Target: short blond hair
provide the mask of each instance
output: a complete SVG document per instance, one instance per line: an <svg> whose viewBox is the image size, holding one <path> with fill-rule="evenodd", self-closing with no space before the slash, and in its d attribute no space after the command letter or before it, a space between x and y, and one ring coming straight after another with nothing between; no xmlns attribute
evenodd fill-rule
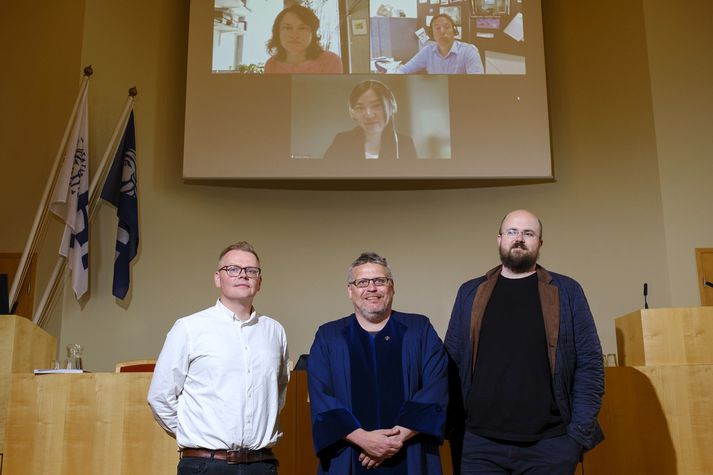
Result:
<svg viewBox="0 0 713 475"><path fill-rule="evenodd" d="M220 263L223 257L228 253L236 250L248 252L254 255L258 261L258 265L261 262L257 253L252 245L246 241L240 241L226 247L219 255L218 263Z"/></svg>

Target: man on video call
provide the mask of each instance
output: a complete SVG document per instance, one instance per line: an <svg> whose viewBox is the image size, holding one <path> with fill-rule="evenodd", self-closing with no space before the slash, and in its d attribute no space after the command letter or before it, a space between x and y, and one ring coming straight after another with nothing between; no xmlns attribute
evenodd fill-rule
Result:
<svg viewBox="0 0 713 475"><path fill-rule="evenodd" d="M484 70L478 49L475 45L456 40L457 26L454 21L449 15L443 13L433 16L429 28L430 36L436 43L430 43L423 47L410 61L396 69L395 73L406 74L413 74L425 71L429 74L483 74Z"/></svg>

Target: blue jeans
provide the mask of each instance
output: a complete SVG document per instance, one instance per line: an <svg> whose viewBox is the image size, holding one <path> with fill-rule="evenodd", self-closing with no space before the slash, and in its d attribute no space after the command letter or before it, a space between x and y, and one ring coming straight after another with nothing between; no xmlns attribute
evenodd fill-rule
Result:
<svg viewBox="0 0 713 475"><path fill-rule="evenodd" d="M183 457L178 464L177 475L207 474L212 475L275 475L278 473L277 468L277 462L273 460L241 464L229 464L225 461L216 459L192 457Z"/></svg>
<svg viewBox="0 0 713 475"><path fill-rule="evenodd" d="M564 435L545 439L528 444L503 442L490 439L465 431L461 464L461 475L488 474L569 475L574 474L582 453L582 448L580 444L568 435Z"/></svg>

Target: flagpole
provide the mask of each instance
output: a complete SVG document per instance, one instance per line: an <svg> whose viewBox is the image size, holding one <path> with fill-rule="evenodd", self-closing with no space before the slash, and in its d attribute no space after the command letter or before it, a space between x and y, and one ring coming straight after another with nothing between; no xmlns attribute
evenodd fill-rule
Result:
<svg viewBox="0 0 713 475"><path fill-rule="evenodd" d="M95 192L97 185L106 179L107 172L106 167L109 157L114 155L118 147L117 138L126 126L134 102L134 98L138 93L136 87L129 88L129 96L102 158L95 173L89 188L89 223L93 219L98 200ZM44 322L55 300L60 279L66 266L66 259L60 255L54 269L44 293L40 301L33 317L33 323L39 324Z"/></svg>
<svg viewBox="0 0 713 475"><path fill-rule="evenodd" d="M38 236L43 229L47 212L47 200L55 185L57 171L72 127L83 95L87 93L88 83L89 79L93 73L91 65L84 68L79 93L75 101L69 121L68 121L46 185L34 219L32 227L18 266L9 295L9 306L12 312L16 303L22 282L24 281L29 265L28 261L30 256L35 250Z"/></svg>
<svg viewBox="0 0 713 475"><path fill-rule="evenodd" d="M45 322L46 315L52 307L54 305L47 306L48 302L53 305L58 287L57 283L59 276L63 274L66 266L66 258L59 256L54 269L49 279L50 284L46 287L42 297L34 314L32 321L42 328L44 326L40 324Z"/></svg>

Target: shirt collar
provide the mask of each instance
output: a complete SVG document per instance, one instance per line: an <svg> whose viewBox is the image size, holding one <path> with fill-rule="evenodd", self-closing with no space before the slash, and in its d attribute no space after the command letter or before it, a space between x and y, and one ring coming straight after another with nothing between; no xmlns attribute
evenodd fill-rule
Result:
<svg viewBox="0 0 713 475"><path fill-rule="evenodd" d="M230 319L238 322L242 325L253 325L257 323L259 317L257 313L254 308L249 318L245 321L240 320L237 316L218 299L217 298L216 304L216 308L218 312L221 317L230 318Z"/></svg>
<svg viewBox="0 0 713 475"><path fill-rule="evenodd" d="M444 56L442 56L439 49L438 50L438 45L436 42L436 52L441 58L445 58L451 55L451 54L456 55L457 55L460 48L460 45L458 40L454 40L454 41L448 53Z"/></svg>

